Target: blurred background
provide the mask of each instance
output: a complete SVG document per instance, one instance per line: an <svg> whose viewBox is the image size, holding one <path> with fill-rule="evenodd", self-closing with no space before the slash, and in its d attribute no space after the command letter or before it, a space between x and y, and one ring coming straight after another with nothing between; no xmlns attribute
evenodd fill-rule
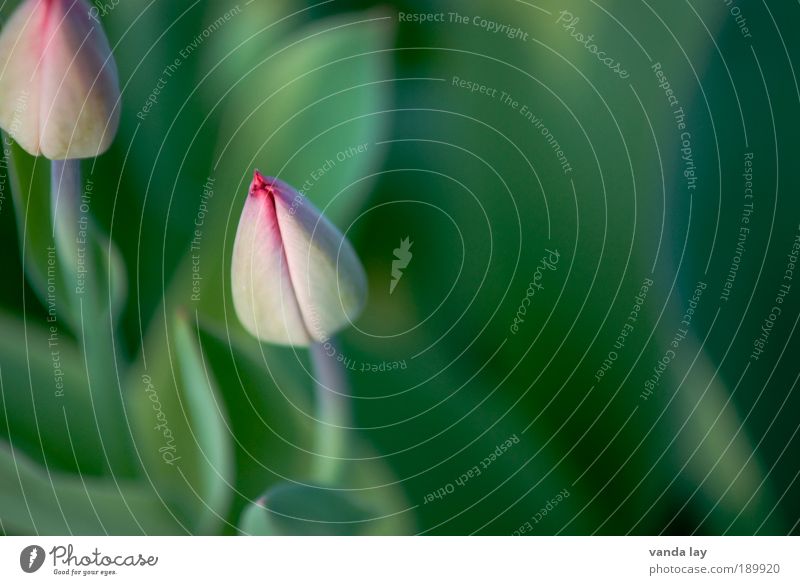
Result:
<svg viewBox="0 0 800 585"><path fill-rule="evenodd" d="M107 287L96 310L76 319L69 283L48 284L48 247L52 242L47 193L49 166L5 142L0 188L3 287L0 314L0 532L21 533L179 534L248 532L389 534L797 534L800 515L797 334L800 282L794 282L800 214L794 162L799 153L798 37L790 32L799 7L787 2L474 1L381 2L272 0L96 1L92 9L107 31L120 72L123 100L121 129L110 152L83 165L96 255L95 278ZM313 383L306 349L261 345L245 333L231 309L229 275L233 238L254 167L295 185L348 236L366 267L371 295L362 318L339 336L340 353L352 390L351 451L337 485L316 487L309 477L316 460ZM391 289L394 253L408 237L412 257ZM3 23L17 3L9 1L0 10Z"/></svg>

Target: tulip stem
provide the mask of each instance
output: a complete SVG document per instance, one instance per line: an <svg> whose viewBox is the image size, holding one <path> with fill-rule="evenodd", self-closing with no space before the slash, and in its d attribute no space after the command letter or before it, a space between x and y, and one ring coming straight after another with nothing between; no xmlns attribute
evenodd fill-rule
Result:
<svg viewBox="0 0 800 585"><path fill-rule="evenodd" d="M82 201L80 160L51 161L51 206L53 233L59 266L63 274L61 280L65 300L75 334L79 342L90 390L91 406L107 464L112 473L126 475L131 473L130 444L120 426L124 418L124 410L118 378L117 366L116 341L111 318L109 297L104 294L103 274L108 274L101 251L90 231L96 228L88 214L88 201Z"/></svg>
<svg viewBox="0 0 800 585"><path fill-rule="evenodd" d="M53 234L61 268L64 273L64 283L74 282L77 264L77 248L75 239L77 234L79 218L79 202L81 187L81 180L80 163L76 160L57 160L51 162L51 207Z"/></svg>
<svg viewBox="0 0 800 585"><path fill-rule="evenodd" d="M330 356L331 348L335 349L334 342L331 338L325 345L313 342L310 347L311 360L315 382L316 407L317 411L315 460L313 476L322 483L335 484L340 477L347 451L348 433L351 418L348 382L340 362Z"/></svg>

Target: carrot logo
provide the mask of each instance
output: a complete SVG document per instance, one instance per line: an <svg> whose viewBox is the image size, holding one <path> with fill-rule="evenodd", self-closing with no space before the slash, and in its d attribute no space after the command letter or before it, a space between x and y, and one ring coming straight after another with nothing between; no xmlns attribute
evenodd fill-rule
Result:
<svg viewBox="0 0 800 585"><path fill-rule="evenodd" d="M45 552L43 548L37 545L30 545L23 549L20 555L20 565L22 570L27 573L33 573L40 569L45 560Z"/></svg>
<svg viewBox="0 0 800 585"><path fill-rule="evenodd" d="M402 277L403 275L403 271L409 264L413 256L412 252L410 250L413 244L407 236L405 239L401 240L400 247L393 250L394 258L392 262L392 269L391 274L392 278L389 290L390 294L392 294L396 286Z"/></svg>

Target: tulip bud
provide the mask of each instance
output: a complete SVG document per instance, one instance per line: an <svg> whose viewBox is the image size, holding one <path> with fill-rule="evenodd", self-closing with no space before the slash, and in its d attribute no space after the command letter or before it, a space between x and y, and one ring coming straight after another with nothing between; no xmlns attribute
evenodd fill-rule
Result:
<svg viewBox="0 0 800 585"><path fill-rule="evenodd" d="M0 124L25 150L34 155L41 154L52 160L85 158L99 155L107 149L115 136L119 120L119 88L117 71L106 36L98 23L92 20L85 0L25 0L16 10L0 34Z"/></svg>
<svg viewBox="0 0 800 585"><path fill-rule="evenodd" d="M240 220L234 245L232 264L232 293L235 310L244 327L259 340L280 344L307 346L314 341L325 342L333 334L358 316L366 300L366 276L357 255L345 237L307 200L290 186L278 179L263 176L256 170Z"/></svg>

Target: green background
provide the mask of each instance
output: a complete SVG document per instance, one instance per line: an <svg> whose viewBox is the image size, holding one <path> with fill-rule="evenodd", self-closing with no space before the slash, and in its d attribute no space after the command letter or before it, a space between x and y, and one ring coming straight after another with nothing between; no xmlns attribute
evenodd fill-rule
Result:
<svg viewBox="0 0 800 585"><path fill-rule="evenodd" d="M120 2L101 17L119 67L123 106L120 131L110 151L82 168L94 186L90 205L98 251L94 277L105 286L90 321L96 350L84 348L67 283L58 290L59 331L66 390L56 397L47 340L47 306L36 280L51 240L47 200L48 162L14 150L18 189L3 175L0 220L3 254L0 432L0 531L17 533L248 533L603 534L797 534L800 516L797 337L799 283L793 284L759 360L749 357L778 291L800 220L795 161L798 155L797 6L788 2L736 3L752 35L747 39L724 1L684 2L346 2L261 1ZM369 274L370 298L362 317L339 337L353 393L352 452L335 486L306 487L315 461L312 381L306 349L261 345L245 334L231 309L229 275L233 236L254 167L300 188L325 161L360 143L368 148L314 179L306 194L351 240ZM680 132L651 65L659 61L685 113L697 178L696 190L686 189ZM744 199L744 157L753 152L754 212L729 301L719 299L736 250ZM707 284L691 324L650 399L641 398L645 382L668 349L699 280ZM155 386L182 458L179 467L164 464L143 375ZM594 376L613 347L645 279L653 279L642 310L614 364L599 381ZM624 80L605 67L557 21L563 9L580 19L573 26L631 72ZM214 179L198 254L201 293L193 300L191 241L207 179ZM558 250L559 263L545 273L517 334L509 329L546 250ZM566 175L542 131L499 97L502 91L542 119L574 169ZM413 240L413 259L390 296L392 252L406 236ZM474 24L474 17L522 28L527 38L508 38ZM473 478L455 482L513 436L519 439ZM170 63L179 63L147 115L137 117ZM498 89L495 98L455 86L453 76ZM443 13L445 22L400 22L399 13ZM269 490L274 519L250 504ZM398 362L404 369L361 372L362 365ZM118 417L94 416L103 401ZM448 22L451 11L468 17L467 25ZM109 257L108 235L120 253Z"/></svg>

